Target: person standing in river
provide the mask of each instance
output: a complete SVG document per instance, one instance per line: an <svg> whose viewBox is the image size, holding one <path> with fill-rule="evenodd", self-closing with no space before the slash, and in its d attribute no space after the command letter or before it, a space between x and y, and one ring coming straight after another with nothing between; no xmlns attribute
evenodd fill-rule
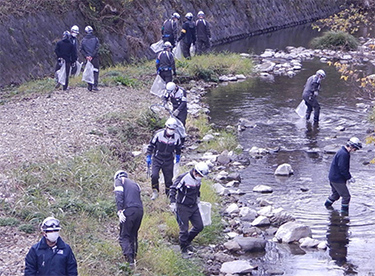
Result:
<svg viewBox="0 0 375 276"><path fill-rule="evenodd" d="M306 116L305 115L306 120L309 120L312 112L314 109L314 123L318 123L319 122L320 110L320 106L317 97L320 90L320 88L321 80L325 78L326 77L326 73L322 70L321 69L317 71L315 75L310 76L307 80L303 91L302 97L307 107Z"/></svg>
<svg viewBox="0 0 375 276"><path fill-rule="evenodd" d="M332 192L324 204L327 209L332 209L332 204L341 197L342 198L341 211L341 215L348 215L349 209L349 204L351 197L347 186L347 182L354 183L355 179L351 175L349 171L350 169L350 153L358 150L362 148L362 145L360 141L357 137L352 137L335 155L332 161L330 168L329 175L329 179Z"/></svg>

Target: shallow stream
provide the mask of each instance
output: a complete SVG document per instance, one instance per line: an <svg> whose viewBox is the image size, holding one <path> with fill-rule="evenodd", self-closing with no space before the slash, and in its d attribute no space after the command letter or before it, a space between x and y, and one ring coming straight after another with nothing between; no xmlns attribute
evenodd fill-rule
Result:
<svg viewBox="0 0 375 276"><path fill-rule="evenodd" d="M221 86L209 92L206 99L210 107L212 122L223 126L237 124L240 118L245 118L255 123L256 127L247 129L239 134L240 143L246 150L255 146L261 148L281 148L277 153L272 153L258 159L253 158L249 167L241 172L242 181L240 188L247 193L240 200L250 205L260 198L271 200L276 208L282 207L299 221L311 227L314 238L329 243L327 251L315 249L304 249L291 245L268 243L266 253L261 256L252 256L254 264L258 264L259 268L253 275L268 275L269 271L283 271L285 275L333 275L375 275L375 263L372 258L375 254L375 208L373 198L375 194L375 182L374 165L364 165L374 157L374 146L365 144L362 150L351 155L351 173L357 181L349 187L352 196L349 217L339 216L340 202L334 204L335 211L326 210L323 204L330 192L328 173L333 154L328 154L323 150L328 146L333 146L338 149L352 136L357 136L364 143L367 130L375 127L368 119L370 113L371 97L363 94L355 87L341 80L338 72L333 68L317 60L303 62L303 69L292 78L277 75L273 83L257 78ZM222 46L220 50L224 49L236 52L253 52L259 54L266 48L283 49L287 46L308 46L308 41L318 34L305 25ZM326 70L327 77L322 83L322 90L319 96L321 107L320 124L315 125L300 118L294 111L300 102L303 87L307 78L319 69ZM295 173L289 177L275 177L274 172L277 166L283 163L290 163ZM253 187L260 184L271 186L274 191L270 194L261 194L252 192ZM307 188L305 192L300 188Z"/></svg>

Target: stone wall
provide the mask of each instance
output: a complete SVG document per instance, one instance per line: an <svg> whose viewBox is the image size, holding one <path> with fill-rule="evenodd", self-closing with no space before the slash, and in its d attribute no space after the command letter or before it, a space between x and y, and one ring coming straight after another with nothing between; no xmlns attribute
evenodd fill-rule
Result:
<svg viewBox="0 0 375 276"><path fill-rule="evenodd" d="M311 21L331 15L339 11L347 1L343 0L241 0L190 1L180 0L132 0L120 14L118 9L107 4L98 14L99 16L96 21L90 19L78 8L72 8L71 12L63 14L50 14L42 11L35 15L30 14L20 17L10 17L3 20L0 26L0 86L18 84L31 79L49 76L53 76L55 61L54 47L64 30L68 30L72 25L77 24L81 30L80 40L81 39L85 25L102 26L96 29L102 45L102 64L107 65L129 61L133 58L155 58L154 54L149 48L150 44L160 39L160 28L163 21L176 11L183 16L188 12L192 12L195 16L199 9L205 11L207 20L212 24L213 43L218 44L242 38L251 35L255 35Z"/></svg>

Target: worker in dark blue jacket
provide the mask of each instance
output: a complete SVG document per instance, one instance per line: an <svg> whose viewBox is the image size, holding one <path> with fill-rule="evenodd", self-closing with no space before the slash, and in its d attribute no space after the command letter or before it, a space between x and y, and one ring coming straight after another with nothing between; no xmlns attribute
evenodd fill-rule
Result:
<svg viewBox="0 0 375 276"><path fill-rule="evenodd" d="M195 45L196 41L196 27L195 22L191 19L193 19L193 14L189 12L185 15L186 21L184 22L182 26L181 33L177 41L181 41L182 43L181 47L182 51L184 57L190 59L191 55L190 54L190 48L192 44Z"/></svg>
<svg viewBox="0 0 375 276"><path fill-rule="evenodd" d="M48 217L43 222L41 228L43 235L42 239L36 244L31 247L25 259L25 269L24 276L74 276L78 275L77 268L77 262L70 246L63 241L59 235L60 228L60 221L53 217Z"/></svg>
<svg viewBox="0 0 375 276"><path fill-rule="evenodd" d="M325 203L326 208L332 208L332 204L341 197L342 198L341 213L348 216L349 204L351 197L347 185L346 186L347 181L354 183L356 181L352 177L349 170L350 168L350 153L362 148L362 145L360 141L357 137L352 137L335 155L332 161L329 173L329 179L332 192L328 198Z"/></svg>

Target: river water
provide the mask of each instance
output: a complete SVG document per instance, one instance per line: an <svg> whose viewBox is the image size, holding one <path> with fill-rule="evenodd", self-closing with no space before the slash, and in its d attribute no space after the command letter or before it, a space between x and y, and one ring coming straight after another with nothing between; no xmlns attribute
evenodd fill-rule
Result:
<svg viewBox="0 0 375 276"><path fill-rule="evenodd" d="M375 275L375 263L372 259L375 254L375 209L373 197L375 193L375 182L374 165L364 165L374 157L374 146L364 144L363 149L351 155L351 173L357 181L349 186L352 197L348 217L343 217L338 213L342 201L335 202L333 211L327 210L323 205L330 192L328 173L333 154L325 153L324 149L329 146L339 149L351 136L357 136L364 143L366 136L366 130L375 128L368 120L371 102L370 96L362 93L356 87L341 80L338 72L333 68L317 60L303 62L303 69L292 78L277 75L273 83L257 78L221 86L209 92L206 99L210 107L212 121L219 125L236 125L240 118L245 118L255 123L256 127L247 129L239 134L240 143L246 150L255 146L261 148L281 148L278 152L269 154L259 159L251 158L251 165L241 172L242 180L240 188L247 193L239 200L254 207L257 198L264 198L273 202L275 207L282 207L299 221L311 227L313 238L327 242L329 246L327 250L311 249L303 249L298 246L267 242L268 249L264 255L247 256L251 262L260 266L254 275L269 275L269 271L281 271L286 275L310 276L317 275ZM307 46L311 38L317 35L308 24L224 45L216 49L260 54L266 48L277 48L282 50L287 46ZM319 125L315 125L302 119L294 112L301 100L301 95L305 80L319 69L326 70L327 76L323 81L319 101L321 105L321 113ZM282 163L290 163L295 173L289 177L274 177L274 170ZM252 192L253 187L260 184L271 186L274 191L270 194L261 194Z"/></svg>

